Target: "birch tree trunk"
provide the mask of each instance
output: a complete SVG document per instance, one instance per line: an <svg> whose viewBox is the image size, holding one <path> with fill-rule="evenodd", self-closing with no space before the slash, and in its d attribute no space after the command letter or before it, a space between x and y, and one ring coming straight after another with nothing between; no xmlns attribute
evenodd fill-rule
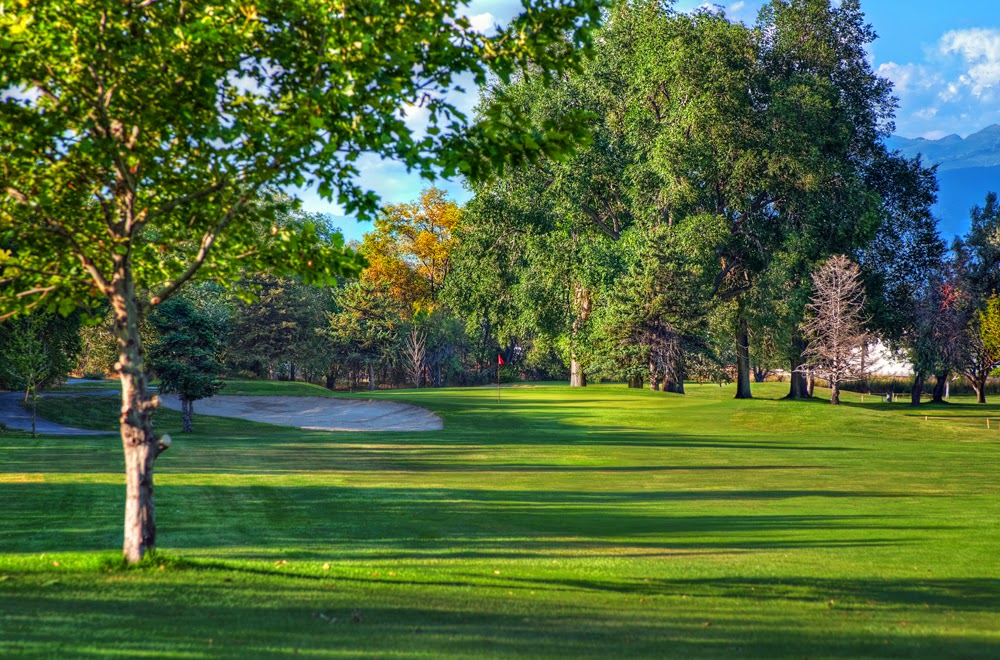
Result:
<svg viewBox="0 0 1000 660"><path fill-rule="evenodd" d="M120 373L122 402L120 420L120 432L123 445L126 475L126 496L123 553L127 563L138 563L147 553L155 549L156 535L153 473L155 460L169 445L168 439L158 443L152 428L151 415L157 404L157 400L149 395L146 377L143 371L142 347L139 329L139 305L135 295L134 286L126 263L116 273L112 302L114 314L114 329L119 351L119 359L116 369Z"/></svg>
<svg viewBox="0 0 1000 660"><path fill-rule="evenodd" d="M589 318L591 308L590 291L578 283L575 289L575 300L578 312L572 326L571 370L570 381L570 387L585 387L587 383L585 373L581 364L578 360L575 347L578 335L583 328Z"/></svg>

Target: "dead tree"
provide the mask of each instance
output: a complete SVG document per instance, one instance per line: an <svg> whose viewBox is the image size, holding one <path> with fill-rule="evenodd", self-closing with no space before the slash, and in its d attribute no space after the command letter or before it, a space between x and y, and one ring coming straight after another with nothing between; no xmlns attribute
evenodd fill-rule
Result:
<svg viewBox="0 0 1000 660"><path fill-rule="evenodd" d="M806 363L799 367L801 371L810 372L830 383L832 404L839 404L840 387L842 382L863 377L862 356L869 338L865 330L866 319L863 310L865 298L858 266L844 256L836 255L824 262L813 276L814 292L807 306L808 317L801 326L808 343L805 353Z"/></svg>
<svg viewBox="0 0 1000 660"><path fill-rule="evenodd" d="M420 387L422 376L424 372L426 357L426 333L414 326L410 333L405 337L404 348L405 367L408 375L416 387Z"/></svg>

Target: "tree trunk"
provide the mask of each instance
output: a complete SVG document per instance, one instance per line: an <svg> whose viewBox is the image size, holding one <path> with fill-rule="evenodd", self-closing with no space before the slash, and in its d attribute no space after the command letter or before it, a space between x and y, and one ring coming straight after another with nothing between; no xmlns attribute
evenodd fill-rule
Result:
<svg viewBox="0 0 1000 660"><path fill-rule="evenodd" d="M988 372L984 372L981 376L978 376L974 379L972 379L972 383L977 396L977 403L985 404L987 402L985 392L986 384L988 376Z"/></svg>
<svg viewBox="0 0 1000 660"><path fill-rule="evenodd" d="M800 365L795 365L795 360L791 360L792 365L790 389L789 394L784 398L793 399L807 399L811 397L808 386L807 378L805 373L796 370Z"/></svg>
<svg viewBox="0 0 1000 660"><path fill-rule="evenodd" d="M296 381L296 369L294 363L289 363L289 379L292 383Z"/></svg>
<svg viewBox="0 0 1000 660"><path fill-rule="evenodd" d="M946 395L949 372L943 372L935 375L936 380L934 389L933 390L933 403L943 403Z"/></svg>
<svg viewBox="0 0 1000 660"><path fill-rule="evenodd" d="M749 334L749 325L744 313L744 303L741 298L737 315L737 330L736 334L737 352L737 384L736 399L747 399L752 398L750 383Z"/></svg>
<svg viewBox="0 0 1000 660"><path fill-rule="evenodd" d="M192 424L193 402L183 397L181 398L182 408L183 432L188 433L192 433Z"/></svg>
<svg viewBox="0 0 1000 660"><path fill-rule="evenodd" d="M578 311L572 326L572 341L574 346L571 350L571 370L570 387L585 387L587 383L585 373L577 358L575 350L575 345L578 334L583 328L589 318L591 308L590 291L578 283L575 290L575 295Z"/></svg>
<svg viewBox="0 0 1000 660"><path fill-rule="evenodd" d="M32 387L32 437L35 438L37 434L36 433L37 409L37 402L38 398L37 393Z"/></svg>
<svg viewBox="0 0 1000 660"><path fill-rule="evenodd" d="M814 397L815 381L816 379L814 373L808 373L806 376L806 386L808 397L810 398Z"/></svg>
<svg viewBox="0 0 1000 660"><path fill-rule="evenodd" d="M650 359L649 366L649 387L651 391L659 391L660 379L654 360Z"/></svg>
<svg viewBox="0 0 1000 660"><path fill-rule="evenodd" d="M917 372L915 376L914 383L911 389L911 406L918 406L921 402L921 398L925 376L923 372Z"/></svg>
<svg viewBox="0 0 1000 660"><path fill-rule="evenodd" d="M663 392L667 393L684 394L684 384L682 379L678 379L666 374L663 379L662 388Z"/></svg>
<svg viewBox="0 0 1000 660"><path fill-rule="evenodd" d="M805 362L802 355L807 345L806 341L800 336L795 336L792 341L792 345L791 349L794 354L789 356L790 368L790 390L786 398L791 399L806 399L811 397L811 393L808 385L806 374L800 370Z"/></svg>
<svg viewBox="0 0 1000 660"><path fill-rule="evenodd" d="M831 405L840 405L840 385L839 381L835 381L831 383Z"/></svg>
<svg viewBox="0 0 1000 660"><path fill-rule="evenodd" d="M120 373L122 402L120 421L120 431L124 452L126 475L126 497L123 554L128 563L137 563L149 552L155 549L156 535L153 478L153 467L157 456L169 446L169 438L158 441L153 433L151 415L157 404L156 400L149 396L143 366L141 339L139 329L140 320L139 308L130 274L124 265L125 271L118 280L112 302L115 314L114 329L119 351L119 360L115 368Z"/></svg>
<svg viewBox="0 0 1000 660"><path fill-rule="evenodd" d="M640 389L643 387L642 378L640 377L631 377L628 382L628 387L631 389Z"/></svg>
<svg viewBox="0 0 1000 660"><path fill-rule="evenodd" d="M369 362L368 369L369 391L375 391L375 382L374 369L373 365ZM419 388L419 381L417 385Z"/></svg>
<svg viewBox="0 0 1000 660"><path fill-rule="evenodd" d="M756 366L752 368L752 373L754 382L759 383L765 382L768 374L768 370Z"/></svg>
<svg viewBox="0 0 1000 660"><path fill-rule="evenodd" d="M860 360L860 379L859 388L861 392L867 394L868 393L868 380L866 370L866 365L868 349L868 344L863 342Z"/></svg>

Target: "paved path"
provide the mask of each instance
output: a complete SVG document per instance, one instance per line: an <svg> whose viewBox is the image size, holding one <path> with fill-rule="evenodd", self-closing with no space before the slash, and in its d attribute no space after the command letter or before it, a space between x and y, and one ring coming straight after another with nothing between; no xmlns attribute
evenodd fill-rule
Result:
<svg viewBox="0 0 1000 660"><path fill-rule="evenodd" d="M23 407L24 394L16 392L0 392L0 422L9 429L27 431L31 431L31 413ZM45 420L39 417L36 424L37 433L47 435L106 435L113 434L117 435L118 431L99 431L85 430L68 427ZM44 396L55 396L50 394Z"/></svg>
<svg viewBox="0 0 1000 660"><path fill-rule="evenodd" d="M423 408L390 401L319 397L273 396L236 396L218 395L211 398L198 401L194 404L195 415L201 414L225 417L233 417L253 421L312 430L401 432L441 430L444 424L440 417ZM160 395L161 406L176 410L182 409L177 395Z"/></svg>

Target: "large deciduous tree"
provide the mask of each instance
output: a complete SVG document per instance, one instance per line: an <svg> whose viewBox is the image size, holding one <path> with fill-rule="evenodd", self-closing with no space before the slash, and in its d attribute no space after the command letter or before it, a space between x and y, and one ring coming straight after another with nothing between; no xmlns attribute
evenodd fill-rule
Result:
<svg viewBox="0 0 1000 660"><path fill-rule="evenodd" d="M122 388L121 431L126 467L124 558L137 563L156 543L152 466L166 445L155 435L150 418L157 403L148 391L139 328L142 317L196 276L235 282L243 269L299 274L312 283L357 271L358 263L339 236L324 240L311 222L276 225L266 240L246 218L248 203L263 186L316 183L322 195L338 199L348 211L375 211L377 197L356 183L357 159L367 152L395 158L429 177L460 172L476 179L494 168L564 151L581 135L573 121L537 129L520 120L517 109L498 105L472 125L444 95L464 72L483 85L492 72L502 80L529 59L545 71L571 68L599 12L599 0L530 0L509 26L488 37L473 30L458 0L318 3L310 0L262 0L252 4L216 1L96 0L86 3L48 0L6 5L0 16L0 232L11 246L0 252L0 317L44 308L68 311L84 300L104 296L112 306ZM418 136L403 114L410 105L424 106L430 125Z"/></svg>

